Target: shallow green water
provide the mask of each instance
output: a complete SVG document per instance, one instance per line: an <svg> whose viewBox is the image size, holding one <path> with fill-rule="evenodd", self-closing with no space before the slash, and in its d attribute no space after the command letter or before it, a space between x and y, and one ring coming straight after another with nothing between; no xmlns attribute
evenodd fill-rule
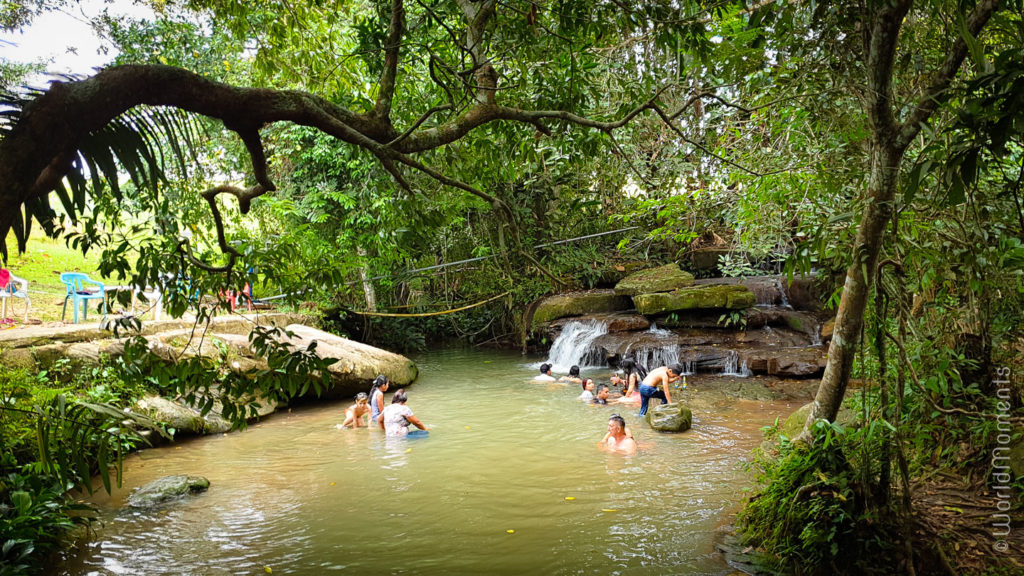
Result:
<svg viewBox="0 0 1024 576"><path fill-rule="evenodd" d="M310 407L275 415L245 431L144 451L126 460L124 489L97 499L105 525L60 572L73 575L242 574L301 574L721 574L731 572L712 548L712 529L730 519L749 477L738 465L760 441L759 428L797 405L724 400L708 394L694 399L694 429L682 435L655 434L626 406L587 406L575 400L579 386L531 383L534 372L519 355L471 351L437 351L416 358L422 376L409 390L409 406L432 430L428 438L387 440L378 430L337 430L347 404ZM207 493L153 512L121 508L129 490L159 477L182 473L206 476L212 483ZM612 412L624 414L642 449L634 458L603 453L596 448Z"/></svg>

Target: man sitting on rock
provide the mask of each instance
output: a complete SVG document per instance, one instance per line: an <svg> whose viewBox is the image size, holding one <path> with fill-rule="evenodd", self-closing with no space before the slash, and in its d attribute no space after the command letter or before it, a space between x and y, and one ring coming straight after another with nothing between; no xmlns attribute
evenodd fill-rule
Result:
<svg viewBox="0 0 1024 576"><path fill-rule="evenodd" d="M629 455L635 454L637 450L637 445L632 436L627 434L627 430L625 424L625 420L617 414L613 414L608 421L608 431L606 435L598 445L611 452Z"/></svg>
<svg viewBox="0 0 1024 576"><path fill-rule="evenodd" d="M683 370L680 364L676 363L669 366L662 366L651 371L644 379L639 388L641 399L641 407L639 415L643 417L647 413L649 402L651 398L661 398L662 404L671 403L670 383L678 381Z"/></svg>

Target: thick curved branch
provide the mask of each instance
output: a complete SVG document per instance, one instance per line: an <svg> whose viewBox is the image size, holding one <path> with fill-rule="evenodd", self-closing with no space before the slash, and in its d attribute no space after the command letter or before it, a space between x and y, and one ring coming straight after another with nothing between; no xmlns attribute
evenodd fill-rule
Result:
<svg viewBox="0 0 1024 576"><path fill-rule="evenodd" d="M389 27L384 46L385 50L384 66L381 76L377 100L371 114L373 118L390 124L390 117L394 95L401 43L405 30L405 14L403 0L393 0Z"/></svg>

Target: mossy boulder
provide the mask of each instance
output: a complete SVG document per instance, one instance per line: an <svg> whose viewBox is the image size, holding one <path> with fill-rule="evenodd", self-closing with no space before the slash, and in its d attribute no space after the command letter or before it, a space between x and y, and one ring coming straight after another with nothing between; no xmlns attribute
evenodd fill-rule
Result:
<svg viewBox="0 0 1024 576"><path fill-rule="evenodd" d="M812 402L801 407L791 414L780 427L779 432L788 438L793 439L801 433L814 403ZM840 425L846 427L856 426L858 422L856 413L844 406L840 408L836 421Z"/></svg>
<svg viewBox="0 0 1024 576"><path fill-rule="evenodd" d="M639 313L646 315L656 315L686 310L729 309L739 310L755 306L756 302L756 297L750 289L741 285L702 285L678 289L669 293L642 294L632 297Z"/></svg>
<svg viewBox="0 0 1024 576"><path fill-rule="evenodd" d="M579 292L565 293L546 298L537 305L533 315L533 326L541 325L556 319L571 316L578 316L593 313L612 312L628 310L633 308L632 302L628 296L617 295L613 290L605 289Z"/></svg>
<svg viewBox="0 0 1024 576"><path fill-rule="evenodd" d="M692 411L681 403L669 403L660 405L651 405L646 415L646 420L652 429L664 432L680 432L688 430L692 425Z"/></svg>
<svg viewBox="0 0 1024 576"><path fill-rule="evenodd" d="M200 493L207 490L210 484L209 480L203 477L183 475L175 475L161 478L135 490L127 499L128 506L135 508L153 508L188 495Z"/></svg>
<svg viewBox="0 0 1024 576"><path fill-rule="evenodd" d="M614 288L615 294L633 296L640 294L670 292L679 288L688 287L694 284L693 275L688 272L681 270L677 264L673 263L661 267L644 270L630 275L619 282Z"/></svg>

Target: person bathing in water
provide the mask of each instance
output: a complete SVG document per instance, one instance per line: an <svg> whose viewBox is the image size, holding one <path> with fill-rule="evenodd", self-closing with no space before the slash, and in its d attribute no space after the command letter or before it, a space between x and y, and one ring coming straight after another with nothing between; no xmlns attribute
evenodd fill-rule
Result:
<svg viewBox="0 0 1024 576"><path fill-rule="evenodd" d="M580 368L576 365L572 365L569 370L569 374L558 379L558 381L563 382L568 382L576 384L582 384L582 380L580 377Z"/></svg>
<svg viewBox="0 0 1024 576"><path fill-rule="evenodd" d="M597 444L601 447L611 452L629 455L635 454L637 450L637 444L628 430L625 425L625 420L617 414L613 414L609 419L606 436Z"/></svg>
<svg viewBox="0 0 1024 576"><path fill-rule="evenodd" d="M341 427L349 427L358 428L362 426L369 426L365 422L365 418L371 411L369 404L369 399L366 393L360 392L355 397L356 403L350 406L346 411L346 417Z"/></svg>
<svg viewBox="0 0 1024 576"><path fill-rule="evenodd" d="M676 363L669 366L663 366L651 371L639 386L639 390L641 398L641 406L639 415L643 416L647 413L649 402L651 398L661 398L662 404L671 403L670 383L678 381L683 370L680 364Z"/></svg>
<svg viewBox="0 0 1024 576"><path fill-rule="evenodd" d="M552 376L551 371L551 364L544 363L539 367L540 374L534 377L534 381L555 381L556 379Z"/></svg>
<svg viewBox="0 0 1024 576"><path fill-rule="evenodd" d="M382 413L380 427L385 430L387 436L407 436L409 433L409 424L415 425L421 430L426 431L430 429L420 421L414 414L411 409L406 406L407 395L404 389L398 389L393 396L392 402Z"/></svg>
<svg viewBox="0 0 1024 576"><path fill-rule="evenodd" d="M578 398L579 400L590 403L594 400L594 383L592 379L587 379L582 381L581 386L583 387L583 391Z"/></svg>
<svg viewBox="0 0 1024 576"><path fill-rule="evenodd" d="M390 383L386 376L382 375L378 375L372 385L369 394L369 400L371 411L369 425L375 427L380 425L379 417L384 409L383 393L387 391Z"/></svg>
<svg viewBox="0 0 1024 576"><path fill-rule="evenodd" d="M641 402L641 398L638 389L646 373L635 361L632 357L627 356L623 358L619 365L624 377L612 376L612 385L623 386L623 395L618 401L621 403L630 403L637 404Z"/></svg>
<svg viewBox="0 0 1024 576"><path fill-rule="evenodd" d="M610 393L608 385L603 384L597 387L597 391L594 397L591 401L592 404L604 405L608 405L608 398Z"/></svg>

